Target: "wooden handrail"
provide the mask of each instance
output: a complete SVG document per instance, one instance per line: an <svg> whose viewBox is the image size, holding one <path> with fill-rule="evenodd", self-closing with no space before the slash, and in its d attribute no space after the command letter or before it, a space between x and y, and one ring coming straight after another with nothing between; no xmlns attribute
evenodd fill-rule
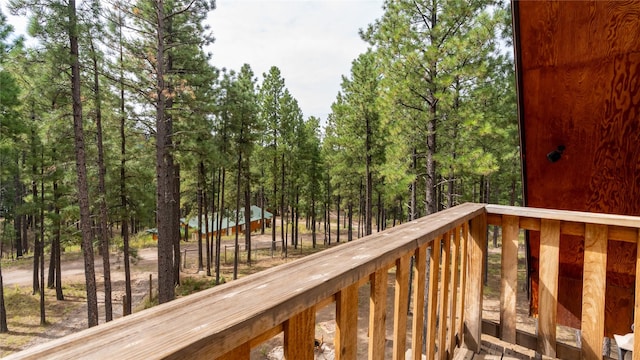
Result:
<svg viewBox="0 0 640 360"><path fill-rule="evenodd" d="M470 331L469 337L479 350L481 322L482 286L479 275L484 254L486 222L485 217L485 204L464 204L322 252L189 296L59 339L51 341L12 355L8 359L39 359L43 358L76 359L125 359L185 359L214 358L227 359L248 358L251 346L256 338L262 339L283 330L285 334L285 357L303 359L312 357L312 316L319 306L335 299L338 327L353 326L353 300L359 283L368 279L373 285L371 314L376 319L371 326L382 326L385 287L387 270L397 264L406 264L408 256L419 255L424 259L426 247L439 246L443 237L462 236L460 247L473 253L467 264L466 255L451 262L460 265L461 288L449 291L460 291L465 312L474 315L464 324ZM448 314L454 319L460 319L459 325L440 335L440 358L454 350L445 344L454 343L453 338L462 336L463 306L448 301L454 296L439 295L446 315L441 315L443 325ZM335 343L341 347L353 347L355 333L347 328L340 328ZM378 357L384 342L384 330L371 333L370 356ZM414 309L423 308L424 299L419 297L420 291L413 291ZM449 263L436 266L437 270L445 273L454 271ZM350 354L345 358L354 358L356 352L350 348L345 351L337 349L336 354ZM406 308L406 302L401 299L395 303L397 313ZM414 328L421 329L422 319L414 314ZM469 298L465 288L465 280L472 291L474 298ZM466 265L475 270L466 280ZM424 289L424 284L415 282L416 290ZM414 351L414 359L420 359L420 351ZM400 338L402 329L396 329L395 336ZM428 327L436 318L430 316ZM395 349L398 356L405 349ZM435 350L431 348L430 359Z"/></svg>
<svg viewBox="0 0 640 360"><path fill-rule="evenodd" d="M525 218L532 218L554 220L559 220L565 222L586 223L604 225L610 225L631 228L640 229L640 221L638 217L632 216L609 214L604 214L585 212L537 208L508 206L488 204L485 206L488 216L495 215L510 215Z"/></svg>

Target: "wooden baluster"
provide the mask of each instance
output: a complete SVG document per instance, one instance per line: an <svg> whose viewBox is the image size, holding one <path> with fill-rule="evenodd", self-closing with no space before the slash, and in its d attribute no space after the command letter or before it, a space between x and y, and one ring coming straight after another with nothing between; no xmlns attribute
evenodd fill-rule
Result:
<svg viewBox="0 0 640 360"><path fill-rule="evenodd" d="M448 352L452 349L448 349L447 336L447 326L449 315L449 290L450 286L451 248L451 232L447 232L444 236L443 243L442 242L443 249L442 253L444 256L442 259L441 273L442 280L440 285L439 302L439 323L438 346L438 356L440 360L446 360Z"/></svg>
<svg viewBox="0 0 640 360"><path fill-rule="evenodd" d="M386 331L385 319L386 317L386 305L387 283L388 276L386 268L382 268L371 275L370 280L371 289L370 294L369 334L368 360L384 360L385 351Z"/></svg>
<svg viewBox="0 0 640 360"><path fill-rule="evenodd" d="M336 332L334 341L336 350L335 353L337 360L355 360L357 357L357 330L358 326L357 322L358 308L358 282L345 288L336 294Z"/></svg>
<svg viewBox="0 0 640 360"><path fill-rule="evenodd" d="M519 221L519 217L506 215L502 217L502 239L501 272L501 301L500 314L501 340L514 344L516 343L516 309L517 287L518 255Z"/></svg>
<svg viewBox="0 0 640 360"><path fill-rule="evenodd" d="M460 227L457 227L453 233L454 237L453 242L451 272L452 282L450 307L451 311L451 315L449 321L449 343L448 347L449 351L449 359L451 359L456 345L456 320L458 316L462 317L458 309L458 296L460 276L459 268L460 266Z"/></svg>
<svg viewBox="0 0 640 360"><path fill-rule="evenodd" d="M414 264L415 270L413 285L413 303L412 340L412 356L413 360L421 360L421 351L423 340L423 330L424 326L423 322L424 318L424 290L426 278L426 249L429 244L424 244L416 250Z"/></svg>
<svg viewBox="0 0 640 360"><path fill-rule="evenodd" d="M468 281L465 292L464 308L465 310L464 320L467 331L464 336L464 342L466 347L478 353L481 351L482 312L483 278L484 259L487 239L486 234L487 227L486 218L486 212L472 219L469 231L468 244L469 263L468 268Z"/></svg>
<svg viewBox="0 0 640 360"><path fill-rule="evenodd" d="M638 246L636 252L637 250L636 259L636 267L635 298L634 321L634 329L636 328L640 329L640 246ZM640 337L638 342L634 338L633 360L640 360ZM636 244L640 243L640 229L636 233Z"/></svg>
<svg viewBox="0 0 640 360"><path fill-rule="evenodd" d="M541 219L539 274L539 305L538 310L539 314L538 325L538 352L549 357L556 357L556 324L557 306L559 255L560 222L556 220Z"/></svg>
<svg viewBox="0 0 640 360"><path fill-rule="evenodd" d="M468 253L468 244L470 231L468 222L465 222L462 227L462 236L460 250L461 258L460 274L461 278L460 283L461 294L460 298L460 302L458 310L459 318L458 317L457 333L459 337L459 345L463 345L465 314L465 305L467 289L467 272L469 254Z"/></svg>
<svg viewBox="0 0 640 360"><path fill-rule="evenodd" d="M430 255L429 286L428 301L427 328L426 351L427 359L431 360L435 358L436 345L436 322L438 307L437 309L440 262L440 258L442 237L437 237L433 242Z"/></svg>
<svg viewBox="0 0 640 360"><path fill-rule="evenodd" d="M582 308L581 336L582 340L582 359L602 359L602 346L604 334L604 322L607 256L608 230L606 225L585 224L585 233L584 268Z"/></svg>
<svg viewBox="0 0 640 360"><path fill-rule="evenodd" d="M407 299L408 294L411 252L410 253L396 260L396 270L394 308L394 323L393 346L393 360L405 360L407 323L408 319Z"/></svg>
<svg viewBox="0 0 640 360"><path fill-rule="evenodd" d="M315 319L316 312L314 306L311 307L293 316L284 323L284 351L285 359L290 360L314 360Z"/></svg>

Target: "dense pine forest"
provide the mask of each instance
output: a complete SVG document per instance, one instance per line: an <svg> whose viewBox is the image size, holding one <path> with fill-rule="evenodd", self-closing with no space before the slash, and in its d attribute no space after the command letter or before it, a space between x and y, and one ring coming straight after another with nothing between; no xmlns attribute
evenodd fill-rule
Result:
<svg viewBox="0 0 640 360"><path fill-rule="evenodd" d="M287 248L298 246L298 223L306 219L313 234L313 247L328 226L344 227L348 234L328 241L346 241L468 201L518 205L521 200L520 158L512 52L510 9L499 0L386 0L383 16L359 32L370 49L353 60L350 74L345 74L327 120L305 116L277 66L257 75L247 63L239 69L220 69L211 65L212 55L205 50L214 40L215 25L206 22L208 12L215 11L215 1L189 0L84 0L9 0L10 12L30 18L28 31L38 42L27 47L0 13L0 254L7 259L33 254L33 294L48 286L57 288L61 299L60 253L66 246L83 244L89 327L98 324L94 254L103 256L105 307L110 310L109 252L114 241L122 245L125 270L129 267L129 239L132 234L152 228L157 229L159 303L175 299L175 287L180 281L181 218L200 218L198 230L204 232L204 217L214 213L238 217L237 210L256 205L276 215L278 223L265 230L286 255ZM201 260L210 276L219 276L220 237L201 239ZM0 270L0 331L7 331ZM245 232L238 241L251 245L251 232ZM43 267L46 256L51 269ZM337 219L331 226L326 219Z"/></svg>

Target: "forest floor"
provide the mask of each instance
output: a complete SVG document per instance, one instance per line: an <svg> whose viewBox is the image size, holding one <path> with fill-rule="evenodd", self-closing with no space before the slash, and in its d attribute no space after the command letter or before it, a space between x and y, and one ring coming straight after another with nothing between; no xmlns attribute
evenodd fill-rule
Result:
<svg viewBox="0 0 640 360"><path fill-rule="evenodd" d="M0 357L87 328L87 312L83 291L69 291L62 302L65 308L58 317L47 319L48 326L39 326L39 319L19 327L10 328L10 334L0 334ZM157 285L157 248L147 248L138 250L138 259L132 266L133 312L141 310L149 295L151 278L153 290ZM252 239L254 251L252 267L240 266L240 276L245 276L295 259L317 250L310 249L310 235L303 234L304 251L290 249L286 259L281 256L279 247L273 255L270 250L271 235L254 235ZM484 319L499 321L500 261L500 249L489 245L488 281L484 291ZM335 305L332 304L318 311L316 318L316 338L324 343L316 352L316 359L334 359L333 339L336 329L335 320ZM5 297L12 292L20 291L24 297L31 297L31 301L38 301L38 295L31 295L32 271L29 264L22 266L11 266L3 270ZM367 358L368 348L369 286L362 286L359 291L358 324L358 358ZM519 272L518 307L518 329L535 334L536 320L528 315L528 304L524 278L524 251L521 245ZM111 259L111 274L113 286L113 319L122 318L122 297L124 293L124 269L122 257L114 254ZM72 289L84 285L84 266L82 258L71 256L62 264L63 274L63 284ZM184 266L181 273L181 278L211 279L197 269L197 243L183 241L182 246ZM251 359L282 359L283 334L252 348ZM227 239L223 244L221 252L222 276L227 281L232 278L233 258L233 240ZM99 317L100 323L104 323L104 294L102 281L102 262L100 257L96 257L96 277L98 281ZM388 281L389 287L387 302L388 311L387 319L393 319L393 311L395 274L391 270ZM570 344L575 344L575 330L558 327L558 340ZM392 346L393 322L387 320L387 336L386 359L391 357ZM52 300L46 300L56 303L54 290L46 290ZM318 250L323 248L323 236L318 236ZM7 341L6 336L11 336L19 341ZM409 336L406 343L410 346L411 340ZM408 327L409 334L411 321L410 315Z"/></svg>

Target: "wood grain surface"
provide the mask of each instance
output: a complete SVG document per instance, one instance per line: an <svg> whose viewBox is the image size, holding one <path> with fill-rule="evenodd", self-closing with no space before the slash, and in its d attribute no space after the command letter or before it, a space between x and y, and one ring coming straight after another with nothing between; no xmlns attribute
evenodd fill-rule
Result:
<svg viewBox="0 0 640 360"><path fill-rule="evenodd" d="M546 208L630 215L640 215L640 107L640 1L518 1L518 23L515 30L519 47L520 90L523 100L520 110L527 206ZM606 292L607 305L606 334L627 332L632 316L634 281L636 244L610 244L607 266L608 274ZM583 234L577 238L563 235L560 242L559 320L567 325L579 326L581 310L571 299L581 292L583 257ZM545 156L560 145L567 147L561 159L553 164ZM532 234L530 245L532 265L537 263L534 247L539 246L539 234ZM533 273L533 298L537 297L537 274ZM634 236L624 233L626 239Z"/></svg>

